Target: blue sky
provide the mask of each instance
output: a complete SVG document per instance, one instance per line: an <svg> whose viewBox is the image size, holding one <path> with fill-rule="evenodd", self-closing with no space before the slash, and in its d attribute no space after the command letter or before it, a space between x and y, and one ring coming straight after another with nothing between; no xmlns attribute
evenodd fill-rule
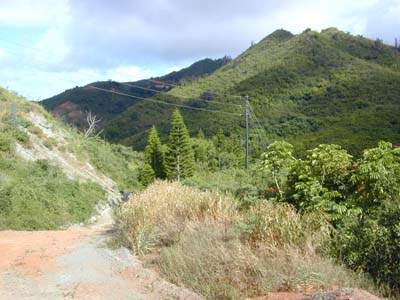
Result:
<svg viewBox="0 0 400 300"><path fill-rule="evenodd" d="M72 87L100 80L130 81L164 74L186 66L199 59L207 57L218 58L224 55L236 56L250 45L251 41L258 41L276 29L283 28L297 34L308 28L319 30L329 27L335 27L353 34L360 34L373 39L380 38L392 45L395 37L400 38L400 0L338 0L334 1L298 0L269 1L265 0L203 0L199 1L175 0L149 0L145 1L127 0L0 0L0 86L9 88L33 100L44 99Z"/></svg>

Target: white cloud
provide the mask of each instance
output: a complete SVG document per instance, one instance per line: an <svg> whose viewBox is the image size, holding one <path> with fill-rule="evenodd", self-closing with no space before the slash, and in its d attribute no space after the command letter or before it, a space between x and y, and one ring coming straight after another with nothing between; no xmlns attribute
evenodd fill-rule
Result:
<svg viewBox="0 0 400 300"><path fill-rule="evenodd" d="M111 79L117 81L134 81L145 78L162 75L153 71L134 66L127 66L110 69L105 71L91 69L82 69L71 72L61 72L57 71L53 72L33 69L31 68L18 70L13 72L12 68L4 68L0 69L0 76L2 83L2 87L8 87L12 90L16 91L30 100L41 100L52 96L72 87L78 86L82 86L95 81L105 81Z"/></svg>
<svg viewBox="0 0 400 300"><path fill-rule="evenodd" d="M45 98L73 86L86 84L93 81L112 79L120 81L136 80L177 70L200 58L209 57L215 58L226 54L234 56L247 48L252 40L257 41L280 27L298 33L309 27L318 30L333 26L345 31L374 38L382 38L387 42L393 42L395 36L400 37L400 0L283 0L279 1L249 0L244 4L242 0L206 0L198 1L176 0L119 0L109 1L87 0L0 0L0 42L2 37L13 37L13 31L26 32L27 38L15 41L23 46L0 43L0 81L3 86L8 85L27 96Z"/></svg>
<svg viewBox="0 0 400 300"><path fill-rule="evenodd" d="M0 49L0 59L3 59L7 57L7 54L5 50L1 48Z"/></svg>
<svg viewBox="0 0 400 300"><path fill-rule="evenodd" d="M154 71L143 69L139 67L135 66L122 66L124 67L119 67L112 69L109 70L105 72L105 76L109 79L111 79L115 81L136 81L140 79L149 78L157 75Z"/></svg>
<svg viewBox="0 0 400 300"><path fill-rule="evenodd" d="M0 24L4 26L22 27L31 26L49 26L53 24L57 24L68 21L69 16L69 0L39 0L41 1L33 0L4 0L0 2Z"/></svg>
<svg viewBox="0 0 400 300"><path fill-rule="evenodd" d="M50 28L39 36L34 46L37 51L32 51L33 57L36 60L41 61L46 60L46 66L50 66L58 65L64 61L70 51L70 48L67 44L63 36L61 31L54 28Z"/></svg>

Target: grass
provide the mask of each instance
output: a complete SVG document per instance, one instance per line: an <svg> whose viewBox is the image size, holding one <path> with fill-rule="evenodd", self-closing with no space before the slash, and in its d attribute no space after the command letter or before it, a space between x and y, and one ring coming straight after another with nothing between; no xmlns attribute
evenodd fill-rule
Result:
<svg viewBox="0 0 400 300"><path fill-rule="evenodd" d="M138 179L139 173L143 159L143 155L141 153L135 152L130 148L119 145L110 144L100 138L95 138L95 137L84 139L75 137L68 148L71 152L77 155L80 159L89 161L94 167L114 180L117 184L120 190L134 190L140 188L140 184ZM74 136L80 136L80 133L74 132Z"/></svg>
<svg viewBox="0 0 400 300"><path fill-rule="evenodd" d="M182 186L178 183L168 183L157 181L147 189L135 196L135 201L130 202L116 213L118 227L125 244L134 249L137 254L143 254L153 250L157 247L170 245L179 240L179 236L185 228L187 222L196 221L200 222L207 219L230 222L236 213L235 205L228 197L205 192L199 192L191 188Z"/></svg>
<svg viewBox="0 0 400 300"><path fill-rule="evenodd" d="M68 178L58 166L46 160L27 161L16 155L16 143L28 150L35 143L40 142L50 150L57 151L58 156L74 154L81 163L90 162L98 172L110 177L118 184L118 188L133 190L139 186L137 178L140 155L125 147L110 145L103 141L95 138L86 139L74 129L66 126L52 117L40 106L16 95L6 90L0 88L0 229L29 230L39 230L56 229L71 224L84 222L94 213L95 206L100 200L105 198L103 189L97 184L90 182L85 182ZM43 128L37 127L28 117L36 118ZM48 135L45 131L50 131L52 135Z"/></svg>
<svg viewBox="0 0 400 300"><path fill-rule="evenodd" d="M42 230L57 229L68 224L85 222L94 212L95 205L102 199L104 199L104 193L100 187L93 183L85 183L69 179L63 174L61 170L45 161L29 162L7 157L0 153L0 229L27 230Z"/></svg>
<svg viewBox="0 0 400 300"><path fill-rule="evenodd" d="M300 215L291 206L282 204L262 203L245 210L240 210L237 202L230 195L205 192L176 183L156 182L138 195L116 213L117 225L122 243L132 248L138 254L146 258L148 254L167 279L177 284L191 289L203 295L208 299L239 299L259 296L271 291L318 289L334 287L358 287L371 290L373 286L364 275L355 273L337 264L327 256L330 241L333 230L321 214Z"/></svg>

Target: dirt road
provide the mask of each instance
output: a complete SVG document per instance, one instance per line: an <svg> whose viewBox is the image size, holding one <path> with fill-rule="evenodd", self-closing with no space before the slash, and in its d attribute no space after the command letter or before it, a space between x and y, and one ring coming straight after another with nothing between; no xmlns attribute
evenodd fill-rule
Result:
<svg viewBox="0 0 400 300"><path fill-rule="evenodd" d="M0 300L29 300L33 299L48 300L68 299L91 300L122 300L149 299L153 300L180 299L202 299L201 297L191 292L173 285L164 281L153 271L144 268L138 259L132 255L124 248L113 250L106 246L106 242L110 235L110 226L98 226L90 228L77 227L62 231L25 232L7 231L0 232Z"/></svg>

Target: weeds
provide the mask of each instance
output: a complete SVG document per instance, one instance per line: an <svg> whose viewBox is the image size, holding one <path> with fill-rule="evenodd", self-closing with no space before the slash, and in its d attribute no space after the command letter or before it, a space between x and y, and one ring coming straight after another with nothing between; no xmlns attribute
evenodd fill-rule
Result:
<svg viewBox="0 0 400 300"><path fill-rule="evenodd" d="M322 214L317 213L300 216L291 205L263 203L242 212L230 196L204 192L175 183L156 182L138 195L116 213L117 221L120 237L124 244L132 248L140 255L150 252L158 254L154 261L167 279L179 285L187 287L202 294L208 299L239 299L258 296L270 291L314 289L349 286L370 289L373 285L361 274L356 274L339 265L324 255L328 250L328 244L333 230Z"/></svg>
<svg viewBox="0 0 400 300"><path fill-rule="evenodd" d="M185 224L190 221L201 221L207 219L217 220L220 222L231 222L236 212L234 202L226 196L197 191L191 188L182 186L178 183L170 183L157 181L151 185L152 186L136 196L134 201L130 202L117 212L117 223L125 243L137 253L142 254L152 250L157 246L164 246L172 244L178 240L180 234L185 228Z"/></svg>

